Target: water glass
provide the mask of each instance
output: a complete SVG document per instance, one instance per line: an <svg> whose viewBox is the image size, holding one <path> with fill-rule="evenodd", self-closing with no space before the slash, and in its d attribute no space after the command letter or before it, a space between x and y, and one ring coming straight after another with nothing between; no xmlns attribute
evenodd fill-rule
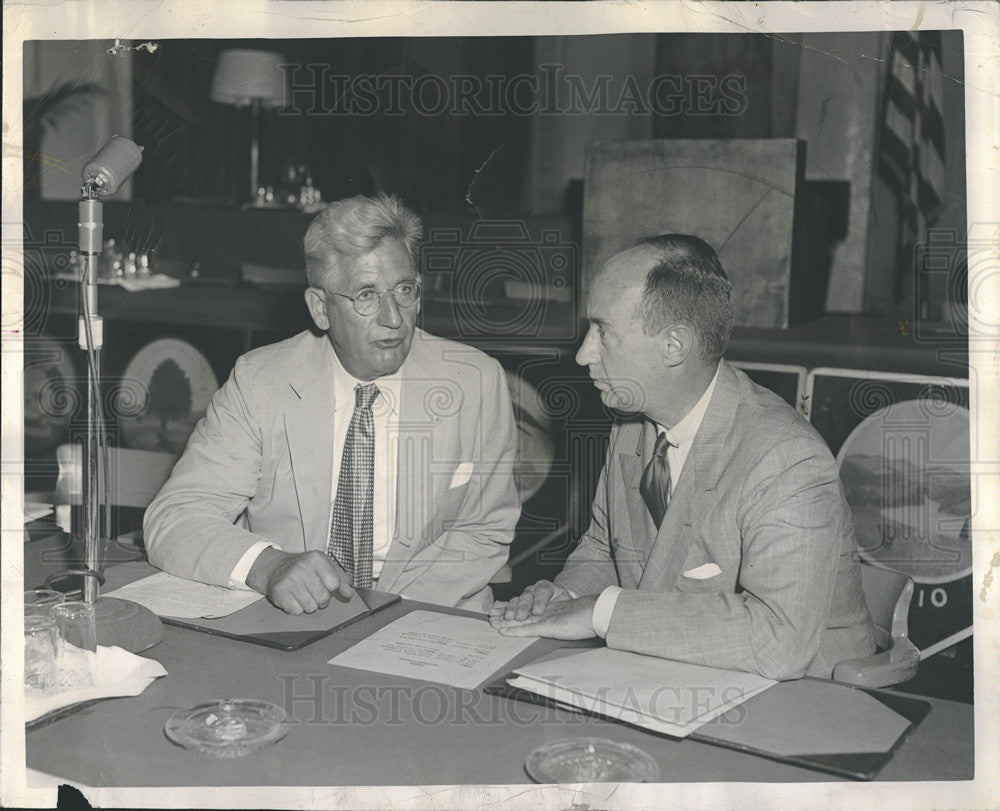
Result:
<svg viewBox="0 0 1000 811"><path fill-rule="evenodd" d="M49 616L53 607L65 601L65 594L51 589L31 589L24 592L24 609L25 617L33 615Z"/></svg>
<svg viewBox="0 0 1000 811"><path fill-rule="evenodd" d="M94 605L83 601L67 601L53 607L52 612L58 627L58 641L56 663L56 674L58 687L62 690L70 690L94 686L93 669L97 646L95 615Z"/></svg>
<svg viewBox="0 0 1000 811"><path fill-rule="evenodd" d="M48 691L55 687L55 673L58 644L58 634L56 621L54 617L38 613L25 615L24 621L25 660L24 681L26 688Z"/></svg>

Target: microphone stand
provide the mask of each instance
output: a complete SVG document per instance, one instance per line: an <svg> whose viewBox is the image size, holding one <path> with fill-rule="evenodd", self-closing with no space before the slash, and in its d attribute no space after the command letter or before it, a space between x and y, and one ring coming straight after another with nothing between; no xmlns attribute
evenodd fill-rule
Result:
<svg viewBox="0 0 1000 811"><path fill-rule="evenodd" d="M100 397L100 359L103 346L103 320L98 313L97 277L98 263L103 241L103 204L98 198L99 190L95 183L89 182L83 188L84 199L79 202L79 249L84 262L84 274L80 287L81 303L79 320L78 341L80 348L88 353L87 374L87 430L85 444L83 504L86 570L95 574L99 572L101 552L101 505L106 502L107 494L104 487L106 471L104 447L106 441ZM99 582L97 576L83 576L83 600L93 604L99 599Z"/></svg>
<svg viewBox="0 0 1000 811"><path fill-rule="evenodd" d="M100 356L103 345L103 320L98 313L98 260L103 244L103 204L99 196L110 191L106 177L87 177L79 206L79 245L84 271L80 289L80 313L78 327L78 344L87 354L87 430L85 441L83 508L83 525L85 548L85 568L68 570L48 578L46 582L49 586L68 577L80 577L83 581L82 591L84 601L95 606L95 621L98 645L121 647L131 652L138 652L151 647L163 639L164 631L161 620L146 607L130 601L100 596L100 587L105 581L101 572L106 533L111 533L109 494L107 490L107 440L101 396ZM102 508L106 518L102 525Z"/></svg>

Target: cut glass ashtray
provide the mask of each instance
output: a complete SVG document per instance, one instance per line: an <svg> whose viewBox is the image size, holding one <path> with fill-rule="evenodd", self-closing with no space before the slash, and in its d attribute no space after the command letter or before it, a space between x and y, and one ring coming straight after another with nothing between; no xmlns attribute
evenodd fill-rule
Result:
<svg viewBox="0 0 1000 811"><path fill-rule="evenodd" d="M226 699L196 706L188 710L178 711L168 719L165 725L165 733L169 739L185 748L202 754L225 758L235 758L244 756L258 749L278 741L286 735L288 728L283 710L270 703L246 699Z"/></svg>
<svg viewBox="0 0 1000 811"><path fill-rule="evenodd" d="M640 748L633 745L602 738L582 738L552 742L534 749L526 759L525 768L529 776L538 783L629 782L656 782L659 778L659 767L650 755Z"/></svg>

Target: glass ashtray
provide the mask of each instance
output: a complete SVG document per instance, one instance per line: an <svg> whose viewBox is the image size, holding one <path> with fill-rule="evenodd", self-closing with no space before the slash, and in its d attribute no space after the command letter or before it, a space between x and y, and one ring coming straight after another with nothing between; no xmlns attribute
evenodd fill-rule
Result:
<svg viewBox="0 0 1000 811"><path fill-rule="evenodd" d="M207 755L225 758L238 758L282 739L288 731L284 712L278 707L270 703L247 699L223 699L176 712L168 719L164 727L167 737L184 748Z"/></svg>
<svg viewBox="0 0 1000 811"><path fill-rule="evenodd" d="M529 776L538 783L631 782L656 782L659 778L659 767L650 755L640 748L633 745L602 738L580 738L549 743L532 750L526 759L525 768Z"/></svg>

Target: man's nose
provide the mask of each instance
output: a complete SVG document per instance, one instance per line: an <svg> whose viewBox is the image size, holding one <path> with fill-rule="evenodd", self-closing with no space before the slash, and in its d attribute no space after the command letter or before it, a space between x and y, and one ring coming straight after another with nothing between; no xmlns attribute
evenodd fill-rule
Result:
<svg viewBox="0 0 1000 811"><path fill-rule="evenodd" d="M377 315L377 323L381 326L395 329L401 326L402 320L398 305L391 290L384 292L380 298L379 309Z"/></svg>
<svg viewBox="0 0 1000 811"><path fill-rule="evenodd" d="M595 354L593 336L593 330L591 327L588 331L576 355L575 359L579 366L588 366L592 363L596 362L597 359Z"/></svg>

